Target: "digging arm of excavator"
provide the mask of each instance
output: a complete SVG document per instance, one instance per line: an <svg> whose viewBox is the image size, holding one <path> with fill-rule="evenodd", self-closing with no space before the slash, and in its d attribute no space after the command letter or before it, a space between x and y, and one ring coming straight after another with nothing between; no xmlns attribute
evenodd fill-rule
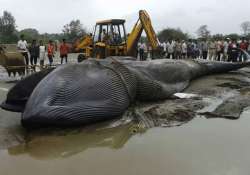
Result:
<svg viewBox="0 0 250 175"><path fill-rule="evenodd" d="M143 30L144 30L147 36L149 42L152 48L152 50L156 50L159 46L159 41L157 37L151 22L151 20L148 14L145 10L140 10L139 13L139 18L132 30L132 31L128 37L127 42L127 50L130 55L135 51L137 44L141 36Z"/></svg>
<svg viewBox="0 0 250 175"><path fill-rule="evenodd" d="M91 46L93 44L92 37L90 35L86 35L88 36L85 36L83 40L76 45L76 51L78 51L87 47Z"/></svg>

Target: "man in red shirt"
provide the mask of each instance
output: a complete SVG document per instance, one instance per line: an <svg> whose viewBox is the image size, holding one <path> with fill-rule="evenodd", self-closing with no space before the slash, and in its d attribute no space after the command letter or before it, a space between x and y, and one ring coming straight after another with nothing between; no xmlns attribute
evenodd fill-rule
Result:
<svg viewBox="0 0 250 175"><path fill-rule="evenodd" d="M240 42L240 49L244 51L247 51L247 47L248 47L247 43L243 37L241 44ZM246 60L246 56L242 51L240 54L240 58L239 56L241 62L247 61Z"/></svg>
<svg viewBox="0 0 250 175"><path fill-rule="evenodd" d="M66 41L64 38L63 41L60 46L60 52L61 64L63 64L63 60L65 57L65 61L67 64L67 61L69 49L68 44L67 46Z"/></svg>
<svg viewBox="0 0 250 175"><path fill-rule="evenodd" d="M53 62L54 52L54 45L52 40L49 40L48 48L47 49L49 62L50 66L51 66Z"/></svg>

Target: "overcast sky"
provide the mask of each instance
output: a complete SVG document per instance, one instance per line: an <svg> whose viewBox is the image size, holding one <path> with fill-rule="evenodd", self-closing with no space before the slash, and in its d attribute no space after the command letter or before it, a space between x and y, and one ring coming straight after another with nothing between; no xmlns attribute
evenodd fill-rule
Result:
<svg viewBox="0 0 250 175"><path fill-rule="evenodd" d="M109 18L123 18L127 20L127 27L129 31L138 18L138 12L141 8L147 10L151 18L156 31L158 31L165 27L181 28L184 32L188 32L194 34L200 25L207 24L209 29L213 34L218 33L243 33L240 29L240 24L244 21L250 21L250 0L177 0L38 0L0 0L0 12L2 16L4 10L11 12L15 18L19 30L26 28L36 28L41 33L54 33L61 32L64 25L68 23L73 19L80 19L86 28L91 31L96 21L99 20Z"/></svg>

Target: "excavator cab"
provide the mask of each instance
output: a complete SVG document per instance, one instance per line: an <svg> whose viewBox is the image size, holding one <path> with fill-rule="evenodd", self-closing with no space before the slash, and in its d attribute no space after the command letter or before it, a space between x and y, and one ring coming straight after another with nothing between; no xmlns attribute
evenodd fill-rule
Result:
<svg viewBox="0 0 250 175"><path fill-rule="evenodd" d="M99 58L105 58L109 56L122 56L126 55L126 50L127 50L126 46L126 42L127 38L124 24L126 20L120 19L110 19L112 20L108 20L97 22L95 27L93 39L94 47L94 57Z"/></svg>

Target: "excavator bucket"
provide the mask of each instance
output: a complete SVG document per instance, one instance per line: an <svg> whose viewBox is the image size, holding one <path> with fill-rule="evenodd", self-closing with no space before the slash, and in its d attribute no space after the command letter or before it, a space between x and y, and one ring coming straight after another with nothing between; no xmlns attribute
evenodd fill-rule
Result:
<svg viewBox="0 0 250 175"><path fill-rule="evenodd" d="M14 76L18 73L20 75L24 75L25 73L25 64L23 56L20 52L16 51L11 51L13 52L7 51L6 51L4 47L1 46L0 49L0 65L4 67L6 70L9 76L10 76L12 72L14 75Z"/></svg>
<svg viewBox="0 0 250 175"><path fill-rule="evenodd" d="M157 52L155 51L159 52L158 51L160 44L155 31L152 24L150 17L146 11L144 10L140 10L139 13L139 18L137 21L128 37L127 42L127 49L128 55L133 56L135 56L136 50L137 45L143 31L144 30L145 32L149 43L152 48L152 51Z"/></svg>

